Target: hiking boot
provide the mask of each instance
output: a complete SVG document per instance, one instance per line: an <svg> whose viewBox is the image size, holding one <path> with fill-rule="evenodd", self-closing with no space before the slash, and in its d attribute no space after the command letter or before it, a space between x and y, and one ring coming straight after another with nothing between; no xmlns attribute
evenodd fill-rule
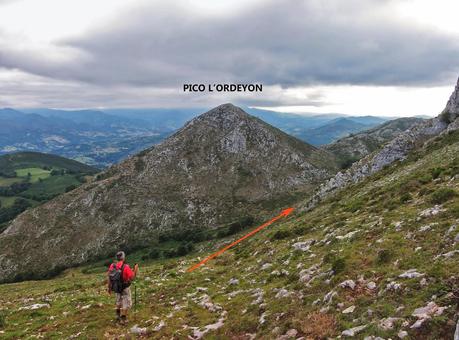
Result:
<svg viewBox="0 0 459 340"><path fill-rule="evenodd" d="M127 317L123 315L123 316L120 317L120 321L118 322L122 325L126 325L128 323L127 318Z"/></svg>

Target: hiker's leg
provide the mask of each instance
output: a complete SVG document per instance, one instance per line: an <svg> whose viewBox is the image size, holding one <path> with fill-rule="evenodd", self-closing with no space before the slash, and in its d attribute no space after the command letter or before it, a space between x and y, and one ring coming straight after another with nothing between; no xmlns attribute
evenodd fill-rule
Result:
<svg viewBox="0 0 459 340"><path fill-rule="evenodd" d="M132 305L131 297L131 293L129 287L126 287L121 294L121 299L122 303L121 310L121 320L124 324L125 323L127 322L128 312Z"/></svg>
<svg viewBox="0 0 459 340"><path fill-rule="evenodd" d="M121 319L122 300L122 298L121 294L115 293L115 299L116 311L117 321L120 321Z"/></svg>

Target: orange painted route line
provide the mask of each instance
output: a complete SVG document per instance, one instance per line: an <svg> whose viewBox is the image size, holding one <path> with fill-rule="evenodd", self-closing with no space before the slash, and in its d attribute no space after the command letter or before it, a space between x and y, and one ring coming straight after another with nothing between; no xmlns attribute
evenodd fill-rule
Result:
<svg viewBox="0 0 459 340"><path fill-rule="evenodd" d="M280 214L269 221L258 227L252 231L245 235L239 239L228 245L211 255L206 258L200 262L193 266L188 269L187 272L191 272L204 264L208 261L218 256L247 238L257 233L279 219L290 214L294 209L292 208L288 208L284 210Z"/></svg>

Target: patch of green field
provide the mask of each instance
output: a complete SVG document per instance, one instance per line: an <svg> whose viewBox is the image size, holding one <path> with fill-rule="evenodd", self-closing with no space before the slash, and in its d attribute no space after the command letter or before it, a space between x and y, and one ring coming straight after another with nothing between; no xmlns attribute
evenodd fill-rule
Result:
<svg viewBox="0 0 459 340"><path fill-rule="evenodd" d="M32 183L38 182L40 178L41 180L45 179L49 177L50 175L50 171L39 168L21 168L23 169L19 169L15 170L17 176L25 178L29 177L30 173L30 177L29 181Z"/></svg>
<svg viewBox="0 0 459 340"><path fill-rule="evenodd" d="M0 172L14 174L14 170L25 168L45 168L43 167L58 169L66 169L73 172L92 174L96 173L98 170L85 164L80 163L76 161L55 155L33 152L20 152L1 156L0 157Z"/></svg>
<svg viewBox="0 0 459 340"><path fill-rule="evenodd" d="M0 196L1 207L3 208L8 207L12 205L14 201L17 197L6 197Z"/></svg>
<svg viewBox="0 0 459 340"><path fill-rule="evenodd" d="M23 179L21 178L8 178L0 176L0 186L9 186L14 183L17 183L23 181Z"/></svg>
<svg viewBox="0 0 459 340"><path fill-rule="evenodd" d="M33 183L31 187L21 194L27 197L51 197L62 193L66 191L69 186L73 185L77 186L81 184L73 175L64 175L60 176L50 176L46 178L40 182Z"/></svg>

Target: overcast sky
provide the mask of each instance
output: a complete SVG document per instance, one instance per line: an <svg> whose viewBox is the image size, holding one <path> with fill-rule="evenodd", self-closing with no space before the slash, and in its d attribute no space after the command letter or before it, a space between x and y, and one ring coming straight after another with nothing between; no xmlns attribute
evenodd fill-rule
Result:
<svg viewBox="0 0 459 340"><path fill-rule="evenodd" d="M459 75L459 0L198 0L0 0L0 107L104 108L137 107L211 107L225 102L292 112L365 114L399 116L424 114L435 115L444 107ZM183 83L263 83L263 94L189 94L182 91Z"/></svg>

